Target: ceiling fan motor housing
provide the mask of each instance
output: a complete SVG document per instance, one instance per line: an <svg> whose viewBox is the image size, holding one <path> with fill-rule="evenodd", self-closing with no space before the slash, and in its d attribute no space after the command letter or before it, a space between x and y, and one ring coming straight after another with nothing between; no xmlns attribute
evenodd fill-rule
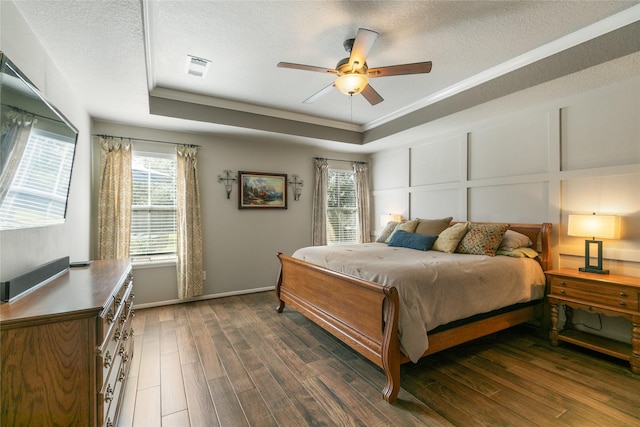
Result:
<svg viewBox="0 0 640 427"><path fill-rule="evenodd" d="M366 74L368 69L366 62L356 69L352 69L349 65L350 58L343 58L337 63L335 68L338 72L339 75L350 74Z"/></svg>

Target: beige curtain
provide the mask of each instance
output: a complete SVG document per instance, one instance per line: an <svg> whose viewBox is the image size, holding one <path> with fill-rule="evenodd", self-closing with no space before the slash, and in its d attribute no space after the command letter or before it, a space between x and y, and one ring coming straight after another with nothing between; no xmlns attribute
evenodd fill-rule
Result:
<svg viewBox="0 0 640 427"><path fill-rule="evenodd" d="M368 169L367 164L356 162L353 165L355 173L356 194L358 223L359 227L359 243L369 243L371 240L370 215L370 204L368 178Z"/></svg>
<svg viewBox="0 0 640 427"><path fill-rule="evenodd" d="M98 219L98 259L123 259L129 257L129 252L131 224L132 185L131 142L122 140L115 141L112 137L100 137L99 141L101 150L100 160L101 168L101 180L99 192Z"/></svg>
<svg viewBox="0 0 640 427"><path fill-rule="evenodd" d="M327 244L327 222L328 182L328 161L325 159L315 159L315 183L313 201L312 236L312 246L319 246Z"/></svg>
<svg viewBox="0 0 640 427"><path fill-rule="evenodd" d="M177 146L177 267L178 295L180 299L190 298L202 295L203 291L203 271L202 234L199 186L197 176L197 148L189 146Z"/></svg>
<svg viewBox="0 0 640 427"><path fill-rule="evenodd" d="M18 168L31 133L32 126L35 121L34 115L11 109L5 115L3 122L2 133L0 141L0 204L4 199L10 187Z"/></svg>

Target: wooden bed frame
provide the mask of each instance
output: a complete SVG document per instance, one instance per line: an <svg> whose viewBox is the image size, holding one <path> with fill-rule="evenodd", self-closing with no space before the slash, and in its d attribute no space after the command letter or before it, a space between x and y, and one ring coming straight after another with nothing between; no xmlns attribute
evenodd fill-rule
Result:
<svg viewBox="0 0 640 427"><path fill-rule="evenodd" d="M383 389L383 398L388 402L394 402L400 390L400 365L411 360L400 351L398 332L399 297L395 287L379 284L334 271L278 253L281 267L276 287L276 293L280 302L276 310L281 313L287 303L382 369L386 376L386 383ZM516 325L535 320L540 310L530 305L439 332L429 333L429 348L422 356L431 354ZM529 236L534 243L538 242L540 252L539 261L544 271L551 269L550 237L551 223L536 224L511 224L510 229ZM385 304L387 312L383 314Z"/></svg>

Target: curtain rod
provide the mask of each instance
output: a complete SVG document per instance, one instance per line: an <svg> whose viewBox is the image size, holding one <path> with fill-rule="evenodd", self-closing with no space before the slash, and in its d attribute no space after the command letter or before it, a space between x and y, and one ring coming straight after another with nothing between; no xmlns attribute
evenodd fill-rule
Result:
<svg viewBox="0 0 640 427"><path fill-rule="evenodd" d="M362 164L369 164L366 162L359 161L347 160L335 159L319 157L314 157L315 160L323 160L341 162L353 163Z"/></svg>
<svg viewBox="0 0 640 427"><path fill-rule="evenodd" d="M66 124L68 124L63 121L42 115L28 111L23 109L9 104L2 103L0 104L21 113L29 114L35 117L44 119L49 120L55 122Z"/></svg>
<svg viewBox="0 0 640 427"><path fill-rule="evenodd" d="M103 137L117 138L122 140L139 141L145 142L158 143L176 145L182 145L192 147L196 147L200 148L200 145L192 144L186 144L164 141L156 140L139 138L127 137L117 136L102 134L93 134L93 136Z"/></svg>

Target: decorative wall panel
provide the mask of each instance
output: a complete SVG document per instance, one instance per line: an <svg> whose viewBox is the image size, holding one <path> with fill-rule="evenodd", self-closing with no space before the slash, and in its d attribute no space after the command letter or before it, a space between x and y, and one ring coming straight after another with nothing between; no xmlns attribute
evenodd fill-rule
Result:
<svg viewBox="0 0 640 427"><path fill-rule="evenodd" d="M599 167L640 163L640 79L636 79L633 83L616 87L580 103L574 103L561 109L561 163L563 171Z"/></svg>
<svg viewBox="0 0 640 427"><path fill-rule="evenodd" d="M454 221L466 220L466 216L464 204L464 190L456 189L450 189L448 190L441 190L412 192L410 196L411 206L411 218L415 218L432 219L453 216Z"/></svg>
<svg viewBox="0 0 640 427"><path fill-rule="evenodd" d="M537 112L515 117L511 120L499 121L490 126L473 130L469 136L468 172L470 180L523 175L548 172L549 135L549 112Z"/></svg>
<svg viewBox="0 0 640 427"><path fill-rule="evenodd" d="M468 188L468 206L469 220L478 221L533 223L543 222L547 217L549 196L547 182L538 182L533 183L502 185Z"/></svg>
<svg viewBox="0 0 640 427"><path fill-rule="evenodd" d="M403 188L409 185L408 179L409 179L408 173L409 167L408 159L409 157L408 150L398 150L380 155L370 166L370 174L372 182L372 189L379 190L383 190L395 188Z"/></svg>
<svg viewBox="0 0 640 427"><path fill-rule="evenodd" d="M457 182L466 177L461 173L464 168L463 155L466 145L466 135L462 135L440 140L411 148L410 167L410 183L412 187L424 185Z"/></svg>

